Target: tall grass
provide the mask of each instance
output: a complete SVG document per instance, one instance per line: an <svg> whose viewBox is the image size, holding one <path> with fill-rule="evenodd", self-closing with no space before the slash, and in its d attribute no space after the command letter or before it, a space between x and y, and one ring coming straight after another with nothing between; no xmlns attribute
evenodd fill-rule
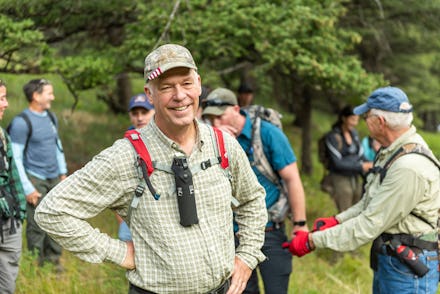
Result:
<svg viewBox="0 0 440 294"><path fill-rule="evenodd" d="M73 114L70 110L73 99L58 77L50 76L55 85L55 94L57 98L53 104L53 109L58 116L60 123L60 132L70 173L80 168L102 149L112 144L114 140L121 137L129 123L126 115L116 116L108 112L106 106L93 97L93 92L84 92L77 109ZM113 264L90 264L80 260L65 250L61 261L66 270L58 275L54 268L49 265L38 267L34 256L27 251L25 241L25 234L23 234L24 242L16 293L22 294L45 293L49 294L68 293L127 293L128 286L124 270ZM289 286L289 293L319 294L360 293L371 293L372 272L369 268L369 244L353 252L335 255L331 250L318 250L301 258L294 257L292 273ZM308 222L310 229L315 218L336 214L336 208L330 197L319 190L319 181L322 175L322 168L317 161L316 142L312 147L313 162L315 167L314 175L308 176L302 175L306 195ZM2 123L5 128L13 116L28 106L21 89L22 85L29 80L30 76L1 76L8 81L8 95L10 106ZM113 213L107 210L90 220L91 225L112 236L117 237L117 224ZM320 135L329 129L335 118L330 115L320 113L314 115L313 136L315 142ZM285 115L285 130L298 157L301 153L301 135L300 130L291 126L292 116ZM433 147L436 154L440 155L440 145L437 134L424 134L424 136ZM361 135L366 135L366 127L362 121L359 127ZM288 223L287 233L290 234L290 228Z"/></svg>

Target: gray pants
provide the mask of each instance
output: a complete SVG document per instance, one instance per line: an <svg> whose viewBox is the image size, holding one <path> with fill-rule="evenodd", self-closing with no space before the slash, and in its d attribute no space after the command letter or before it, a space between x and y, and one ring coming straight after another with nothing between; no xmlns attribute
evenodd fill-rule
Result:
<svg viewBox="0 0 440 294"><path fill-rule="evenodd" d="M29 251L38 251L39 257L39 264L42 265L46 262L50 262L58 265L62 251L62 247L56 242L44 231L37 225L34 219L35 209L37 208L27 203L27 219L26 236ZM28 176L34 186L42 195L41 200L55 185L59 183L59 179L46 180L42 180L29 175Z"/></svg>
<svg viewBox="0 0 440 294"><path fill-rule="evenodd" d="M5 294L11 294L15 292L15 283L18 275L19 265L19 260L21 255L22 245L22 224L14 224L16 228L16 233L10 235L9 231L11 223L11 218L2 226L4 241L2 244L0 241L0 293Z"/></svg>

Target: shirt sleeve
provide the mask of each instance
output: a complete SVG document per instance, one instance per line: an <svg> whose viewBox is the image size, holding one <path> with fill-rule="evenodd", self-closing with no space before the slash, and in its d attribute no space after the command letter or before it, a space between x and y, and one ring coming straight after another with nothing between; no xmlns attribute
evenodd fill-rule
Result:
<svg viewBox="0 0 440 294"><path fill-rule="evenodd" d="M103 151L84 167L67 178L50 191L43 199L37 208L35 214L35 220L41 228L47 232L63 247L76 255L83 260L94 263L109 261L119 264L123 263L127 250L125 243L93 228L86 220L95 216L106 208L111 207L122 201L130 201L125 188L127 181L120 178L120 171L134 160L132 154L128 154L127 148L123 149L119 140L111 147Z"/></svg>
<svg viewBox="0 0 440 294"><path fill-rule="evenodd" d="M66 175L68 171L67 170L67 166L64 153L62 150L63 150L62 144L60 139L58 137L57 142L57 152L56 156L60 175Z"/></svg>
<svg viewBox="0 0 440 294"><path fill-rule="evenodd" d="M298 161L295 154L286 135L279 128L267 123L266 128L267 128L262 135L262 142L264 151L267 156L269 162L271 163L273 170L278 171L282 169L288 165Z"/></svg>
<svg viewBox="0 0 440 294"><path fill-rule="evenodd" d="M13 155L10 139L7 139L7 155L9 162L10 166L9 173L10 181L9 179L10 188L12 195L15 195L16 199L18 199L20 211L20 219L23 220L26 214L26 200L22 185L18 171L15 162ZM6 137L8 135L5 133Z"/></svg>
<svg viewBox="0 0 440 294"><path fill-rule="evenodd" d="M29 179L26 173L23 162L24 149L25 147L23 144L17 143L12 142L11 145L12 150L14 159L17 169L23 188L25 195L28 195L36 190L35 188Z"/></svg>
<svg viewBox="0 0 440 294"><path fill-rule="evenodd" d="M259 183L252 169L245 153L236 140L225 133L225 138L228 138L226 148L227 148L230 161L230 168L232 179L232 192L234 197L239 201L240 205L234 210L235 216L235 220L238 224L240 228L238 233L239 245L236 250L236 255L242 259L251 269L255 268L259 262L263 261L265 257L261 250L264 240L265 235L264 230L268 218L265 203L265 190Z"/></svg>

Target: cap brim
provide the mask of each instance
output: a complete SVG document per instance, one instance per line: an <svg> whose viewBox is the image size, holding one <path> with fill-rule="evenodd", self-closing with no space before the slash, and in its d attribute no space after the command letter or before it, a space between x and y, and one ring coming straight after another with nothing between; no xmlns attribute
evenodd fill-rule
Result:
<svg viewBox="0 0 440 294"><path fill-rule="evenodd" d="M369 111L370 108L368 107L367 103L365 103L363 104L358 106L353 109L353 113L356 115L361 115Z"/></svg>
<svg viewBox="0 0 440 294"><path fill-rule="evenodd" d="M134 109L135 108L142 108L148 110L148 111L153 109L153 107L150 108L145 106L146 105L134 105L127 110L130 111Z"/></svg>
<svg viewBox="0 0 440 294"><path fill-rule="evenodd" d="M228 106L211 106L207 107L203 110L202 115L211 115L218 116L222 115L225 111L227 107Z"/></svg>

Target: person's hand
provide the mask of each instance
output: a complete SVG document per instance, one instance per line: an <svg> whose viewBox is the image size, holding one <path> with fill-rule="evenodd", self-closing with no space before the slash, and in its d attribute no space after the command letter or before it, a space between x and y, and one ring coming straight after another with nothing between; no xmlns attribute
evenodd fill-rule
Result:
<svg viewBox="0 0 440 294"><path fill-rule="evenodd" d="M223 131L228 133L235 137L237 137L239 135L237 129L229 125L224 124L222 125L218 125L216 126L217 128L222 130Z"/></svg>
<svg viewBox="0 0 440 294"><path fill-rule="evenodd" d="M41 193L40 193L36 190L31 193L27 195L26 196L26 201L31 205L35 207L36 205L37 207L38 202L41 197Z"/></svg>
<svg viewBox="0 0 440 294"><path fill-rule="evenodd" d="M132 241L129 241L124 243L128 244L127 245L127 253L125 258L121 265L121 267L126 268L124 269L132 270L136 268L135 264L134 253L134 245Z"/></svg>
<svg viewBox="0 0 440 294"><path fill-rule="evenodd" d="M67 175L66 174L62 174L61 176L60 174L60 181L62 181L66 179L67 177Z"/></svg>
<svg viewBox="0 0 440 294"><path fill-rule="evenodd" d="M309 244L309 233L305 231L299 231L295 232L295 237L289 242L284 242L282 245L283 248L288 248L288 249L292 254L296 256L301 257L311 252L312 250L311 246Z"/></svg>
<svg viewBox="0 0 440 294"><path fill-rule="evenodd" d="M314 222L313 227L313 231L322 231L326 229L330 228L339 224L339 221L333 216L331 217L323 218L317 218Z"/></svg>
<svg viewBox="0 0 440 294"><path fill-rule="evenodd" d="M243 292L252 273L252 271L240 258L236 256L234 262L234 268L232 273L231 284L226 294L238 294Z"/></svg>
<svg viewBox="0 0 440 294"><path fill-rule="evenodd" d="M362 163L362 168L364 173L368 172L372 167L373 169L373 162L369 161L366 161Z"/></svg>

